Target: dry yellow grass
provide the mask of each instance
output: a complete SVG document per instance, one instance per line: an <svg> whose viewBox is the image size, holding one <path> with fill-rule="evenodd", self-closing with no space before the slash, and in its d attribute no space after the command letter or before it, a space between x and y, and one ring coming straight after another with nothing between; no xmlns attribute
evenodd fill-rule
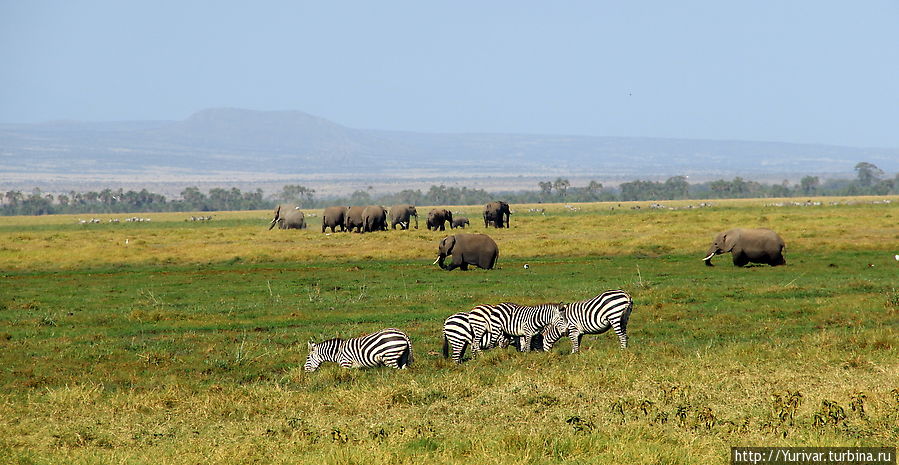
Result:
<svg viewBox="0 0 899 465"><path fill-rule="evenodd" d="M823 206L795 207L764 207L769 204L794 201L790 199L755 199L709 201L713 207L687 210L649 209L650 202L593 203L571 205L576 211L561 204L513 205L512 229L484 229L479 206L458 206L450 208L469 217L473 224L463 232L485 232L500 244L500 259L529 257L639 254L650 255L702 255L715 233L733 227L767 227L778 231L786 241L788 254L805 250L826 248L872 250L899 241L896 222L899 197L889 197L815 198ZM238 260L252 262L283 261L418 259L429 262L436 254L436 242L453 231L427 231L423 221L430 207L418 207L422 217L420 230L378 232L370 234L320 233L320 210L306 210L309 229L300 231L267 230L270 213L266 211L236 212L216 212L214 220L206 224L185 221L192 213L140 214L153 220L148 223L107 223L109 218L122 218L126 215L94 215L102 224L77 224L87 215L64 215L0 218L0 269L17 270L92 267L128 264L201 264ZM663 203L670 208L697 205L700 201L672 201ZM855 205L830 206L830 202L850 202ZM864 216L864 227L859 227L859 216ZM891 204L870 204L887 199ZM528 212L540 208L546 212Z"/></svg>

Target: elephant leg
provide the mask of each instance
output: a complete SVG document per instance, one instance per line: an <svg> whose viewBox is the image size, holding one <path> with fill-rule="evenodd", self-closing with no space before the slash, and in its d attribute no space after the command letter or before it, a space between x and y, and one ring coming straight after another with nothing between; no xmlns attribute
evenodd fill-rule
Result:
<svg viewBox="0 0 899 465"><path fill-rule="evenodd" d="M463 271L468 271L468 263L463 263L460 265L460 269Z"/></svg>
<svg viewBox="0 0 899 465"><path fill-rule="evenodd" d="M454 262L451 262L446 268L447 271L451 271L460 266Z"/></svg>
<svg viewBox="0 0 899 465"><path fill-rule="evenodd" d="M733 256L733 263L735 266L742 267L748 264L749 260L744 254L740 253L734 253Z"/></svg>

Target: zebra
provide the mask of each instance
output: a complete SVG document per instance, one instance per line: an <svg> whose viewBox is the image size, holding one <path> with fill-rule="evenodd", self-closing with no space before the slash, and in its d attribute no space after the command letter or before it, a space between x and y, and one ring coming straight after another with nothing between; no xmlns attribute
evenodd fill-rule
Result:
<svg viewBox="0 0 899 465"><path fill-rule="evenodd" d="M444 335L443 354L444 358L448 358L451 350L453 362L461 363L464 352L467 346L471 345L474 338L474 332L470 323L469 316L469 312L460 312L450 316L445 320L444 329ZM479 346L479 350L486 350L498 346L505 349L510 343L509 337L496 331L483 332ZM491 342L490 336L498 333L498 337Z"/></svg>
<svg viewBox="0 0 899 465"><path fill-rule="evenodd" d="M399 369L404 369L410 366L413 360L412 346L410 340L406 334L394 328L388 328L358 338L342 339L338 338L326 340L319 343L308 342L309 352L303 370L311 372L316 370L325 361L335 362L346 368L373 367L383 365Z"/></svg>
<svg viewBox="0 0 899 465"><path fill-rule="evenodd" d="M543 333L544 340L543 347L544 351L549 351L557 340L561 338L566 332L572 343L572 353L578 352L581 339L584 334L600 334L612 328L618 336L621 348L626 350L628 339L626 331L629 318L633 308L633 301L630 295L621 290L609 290L592 298L568 304L565 316L569 326L564 332L553 326L547 327Z"/></svg>
<svg viewBox="0 0 899 465"><path fill-rule="evenodd" d="M486 331L491 333L491 339L502 334L509 336L519 336L519 350L523 352L530 351L532 346L531 341L534 336L544 331L545 327L549 325L556 327L560 333L567 329L569 323L564 319L565 304L543 304L535 306L524 306L512 303L503 303L493 306L479 306L472 310L469 316L474 335L473 340L480 340ZM471 350L475 353L479 352L479 348L473 345Z"/></svg>

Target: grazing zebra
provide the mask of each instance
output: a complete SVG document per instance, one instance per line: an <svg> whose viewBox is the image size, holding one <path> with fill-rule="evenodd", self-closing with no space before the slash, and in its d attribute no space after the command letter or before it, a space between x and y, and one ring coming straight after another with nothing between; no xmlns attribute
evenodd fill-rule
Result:
<svg viewBox="0 0 899 465"><path fill-rule="evenodd" d="M474 333L474 340L480 340L486 331L491 333L491 339L499 335L504 334L508 336L519 336L519 351L531 351L531 339L549 325L556 327L560 333L567 329L568 324L563 315L565 310L565 304L545 304L534 306L524 306L512 303L503 303L493 306L480 306L472 310L469 317ZM473 352L478 352L479 348L472 346ZM493 336L494 331L498 335Z"/></svg>
<svg viewBox="0 0 899 465"><path fill-rule="evenodd" d="M629 318L633 308L633 300L627 293L621 290L610 290L592 298L568 304L565 316L568 323L567 331L560 331L555 327L549 326L543 331L544 343L543 347L545 351L549 351L557 340L567 332L572 344L572 353L578 352L581 338L584 334L600 334L612 328L618 336L621 349L627 348L628 337L626 331Z"/></svg>
<svg viewBox="0 0 899 465"><path fill-rule="evenodd" d="M445 320L444 329L443 357L446 358L450 356L450 348L453 361L457 363L461 363L465 348L471 344L474 339L474 332L469 320L469 312L460 312L450 316ZM498 346L504 348L508 346L510 342L509 338L497 331L486 332L484 331L480 340L479 350L486 350ZM489 337L494 334L499 334L496 340L491 342Z"/></svg>
<svg viewBox="0 0 899 465"><path fill-rule="evenodd" d="M389 328L362 337L346 339L335 338L317 343L309 342L309 352L304 367L305 371L315 371L321 363L326 361L335 362L346 368L373 367L383 365L400 369L409 367L413 360L412 345L407 335L397 329Z"/></svg>

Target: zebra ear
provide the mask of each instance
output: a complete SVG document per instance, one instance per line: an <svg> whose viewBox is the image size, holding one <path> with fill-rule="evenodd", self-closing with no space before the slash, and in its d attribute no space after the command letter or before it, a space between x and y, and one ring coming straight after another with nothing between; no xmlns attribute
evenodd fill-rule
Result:
<svg viewBox="0 0 899 465"><path fill-rule="evenodd" d="M314 350L316 344L310 340L307 344L308 345L308 349L311 353L312 350Z"/></svg>

